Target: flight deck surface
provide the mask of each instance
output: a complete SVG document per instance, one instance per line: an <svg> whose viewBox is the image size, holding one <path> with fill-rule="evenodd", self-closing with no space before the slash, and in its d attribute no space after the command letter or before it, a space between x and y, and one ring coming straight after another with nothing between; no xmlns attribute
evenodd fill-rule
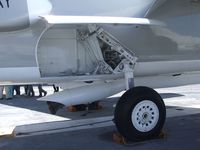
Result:
<svg viewBox="0 0 200 150"><path fill-rule="evenodd" d="M177 87L171 88L157 89L163 98L167 107L167 116L166 123L163 130L167 135L165 139L155 139L148 141L132 143L125 145L120 145L114 142L112 138L113 134L117 131L112 120L115 103L122 93L113 96L101 102L103 109L94 111L90 111L86 116L84 111L78 112L70 112L65 108L59 110L56 115L51 115L45 102L36 101L37 97L27 97L23 96L17 97L11 100L0 100L0 129L2 136L0 139L0 150L13 150L11 149L19 150L28 149L32 150L39 149L46 149L50 150L57 149L61 150L68 149L94 149L132 149L134 148L139 150L146 149L161 149L165 150L172 149L182 149L180 150L189 149L199 149L200 143L200 97L199 91L200 85L192 85L190 86ZM52 87L44 87L50 95L52 92ZM13 136L4 136L10 132L11 132Z"/></svg>

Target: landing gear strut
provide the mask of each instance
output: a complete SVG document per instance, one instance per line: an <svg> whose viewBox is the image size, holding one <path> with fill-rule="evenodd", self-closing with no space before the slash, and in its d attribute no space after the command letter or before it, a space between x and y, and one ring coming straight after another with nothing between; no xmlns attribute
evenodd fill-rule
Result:
<svg viewBox="0 0 200 150"><path fill-rule="evenodd" d="M166 110L165 105L162 99L158 93L152 89L147 87L135 87L130 89L121 97L116 106L114 117L115 123L118 130L125 138L126 139L130 141L143 140L149 139L155 137L159 135L163 127L165 121L166 115Z"/></svg>

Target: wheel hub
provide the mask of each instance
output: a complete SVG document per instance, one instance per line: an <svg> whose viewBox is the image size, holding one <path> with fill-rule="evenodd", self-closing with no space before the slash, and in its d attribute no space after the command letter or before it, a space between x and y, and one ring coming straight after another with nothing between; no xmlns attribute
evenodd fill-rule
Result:
<svg viewBox="0 0 200 150"><path fill-rule="evenodd" d="M150 116L148 112L145 112L145 114L144 112L142 116L142 120L145 124L146 123L150 120L149 119Z"/></svg>
<svg viewBox="0 0 200 150"><path fill-rule="evenodd" d="M159 112L158 108L155 103L149 100L145 100L143 101L142 101L135 106L132 113L132 123L134 127L138 130L142 132L147 132L153 129L156 125L158 121L159 116Z"/></svg>

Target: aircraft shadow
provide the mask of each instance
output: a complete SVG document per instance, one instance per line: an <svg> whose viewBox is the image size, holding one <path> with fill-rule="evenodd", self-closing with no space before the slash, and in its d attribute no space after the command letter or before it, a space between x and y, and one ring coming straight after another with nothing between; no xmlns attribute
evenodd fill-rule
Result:
<svg viewBox="0 0 200 150"><path fill-rule="evenodd" d="M160 93L160 94L163 99L170 98L180 97L184 96L184 95L176 93Z"/></svg>
<svg viewBox="0 0 200 150"><path fill-rule="evenodd" d="M103 100L101 100L100 104L102 105L102 109L98 110L90 110L87 112L83 111L77 112L69 112L67 108L68 107L64 107L57 112L56 115L58 116L70 118L73 120L74 119L82 119L96 117L109 116L113 115L114 109L117 102L120 97L111 97ZM50 114L50 112L46 103L46 102L35 100L39 97L28 97L24 96L16 97L16 95L13 99L9 100L0 100L0 104L11 106L18 108L22 108L39 112L46 113ZM161 97L164 99L167 98L171 98L184 96L184 95L173 93L161 93ZM85 114L86 113L85 117L83 114Z"/></svg>

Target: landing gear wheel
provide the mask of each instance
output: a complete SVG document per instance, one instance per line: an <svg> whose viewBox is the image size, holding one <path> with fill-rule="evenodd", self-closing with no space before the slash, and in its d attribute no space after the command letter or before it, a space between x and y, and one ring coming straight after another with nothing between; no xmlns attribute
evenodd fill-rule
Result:
<svg viewBox="0 0 200 150"><path fill-rule="evenodd" d="M159 135L163 127L165 121L166 115L166 110L165 105L162 99L158 93L154 90L150 88L146 87L136 87L129 90L121 97L116 106L114 117L116 126L118 130L127 140L131 141L144 140L149 139L155 137Z"/></svg>

